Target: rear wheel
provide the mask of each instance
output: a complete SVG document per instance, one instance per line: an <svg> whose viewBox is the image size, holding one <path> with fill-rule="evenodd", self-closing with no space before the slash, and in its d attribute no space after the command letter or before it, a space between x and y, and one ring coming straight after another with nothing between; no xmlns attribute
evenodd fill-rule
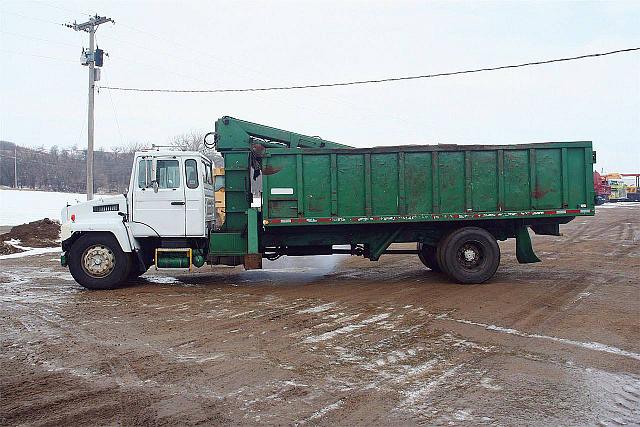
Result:
<svg viewBox="0 0 640 427"><path fill-rule="evenodd" d="M418 255L420 260L424 265L430 269L435 272L440 272L442 271L438 263L437 258L437 252L436 247L424 244L420 242L417 245Z"/></svg>
<svg viewBox="0 0 640 427"><path fill-rule="evenodd" d="M74 243L69 252L69 265L70 273L78 283L89 289L112 289L117 287L125 281L129 275L131 266L131 259L129 255L124 253L117 241L112 235L105 233L93 234L89 233L82 236Z"/></svg>
<svg viewBox="0 0 640 427"><path fill-rule="evenodd" d="M487 231L478 227L466 227L454 231L445 238L439 247L438 256L442 267L451 278L458 282L468 284L476 284L485 282L495 274L500 261L500 251L496 239Z"/></svg>

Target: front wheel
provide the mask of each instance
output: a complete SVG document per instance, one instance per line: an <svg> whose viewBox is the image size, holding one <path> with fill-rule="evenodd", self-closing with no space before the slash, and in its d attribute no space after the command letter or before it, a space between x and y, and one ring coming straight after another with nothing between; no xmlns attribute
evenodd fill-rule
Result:
<svg viewBox="0 0 640 427"><path fill-rule="evenodd" d="M438 249L438 257L445 272L455 281L466 284L478 284L489 280L495 273L500 261L500 251L495 237L487 231L478 227L464 227L454 231L444 239Z"/></svg>
<svg viewBox="0 0 640 427"><path fill-rule="evenodd" d="M107 233L90 233L82 236L74 243L69 252L69 267L71 275L78 283L86 288L96 290L113 289L121 285L129 276L131 265L131 259L129 255L124 253L117 241L113 236Z"/></svg>

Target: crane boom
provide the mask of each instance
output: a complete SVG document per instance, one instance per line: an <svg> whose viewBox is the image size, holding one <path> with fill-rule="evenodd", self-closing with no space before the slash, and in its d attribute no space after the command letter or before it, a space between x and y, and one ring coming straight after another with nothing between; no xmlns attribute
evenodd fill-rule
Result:
<svg viewBox="0 0 640 427"><path fill-rule="evenodd" d="M226 116L216 120L215 129L216 136L215 141L216 149L221 152L228 151L240 151L250 149L252 143L258 143L267 148L354 148L349 146L322 139L316 136L309 136L272 127L258 124Z"/></svg>

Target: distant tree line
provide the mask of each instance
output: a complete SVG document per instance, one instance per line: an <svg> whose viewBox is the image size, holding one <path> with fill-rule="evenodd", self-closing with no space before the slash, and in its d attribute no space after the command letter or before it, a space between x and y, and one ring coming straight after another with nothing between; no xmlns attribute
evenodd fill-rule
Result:
<svg viewBox="0 0 640 427"><path fill-rule="evenodd" d="M84 193L86 189L86 149L80 150L77 146L69 147L54 146L47 149L43 147L23 147L7 141L0 141L0 186L14 187L16 175L14 173L14 154L17 159L17 187L52 191ZM151 144L133 142L126 145L113 147L108 151L101 149L94 151L94 192L99 193L122 193L127 191L135 151L139 151L145 148L151 148ZM175 149L202 152L218 166L222 166L222 157L216 152L205 147L203 143L203 133L191 132L172 137L169 145Z"/></svg>

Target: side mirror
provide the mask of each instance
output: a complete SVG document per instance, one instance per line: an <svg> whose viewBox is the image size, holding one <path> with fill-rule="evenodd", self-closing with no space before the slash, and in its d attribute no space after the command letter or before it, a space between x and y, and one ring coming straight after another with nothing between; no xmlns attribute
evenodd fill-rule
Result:
<svg viewBox="0 0 640 427"><path fill-rule="evenodd" d="M159 185L157 180L153 180L152 183L154 193L157 193L159 188Z"/></svg>

